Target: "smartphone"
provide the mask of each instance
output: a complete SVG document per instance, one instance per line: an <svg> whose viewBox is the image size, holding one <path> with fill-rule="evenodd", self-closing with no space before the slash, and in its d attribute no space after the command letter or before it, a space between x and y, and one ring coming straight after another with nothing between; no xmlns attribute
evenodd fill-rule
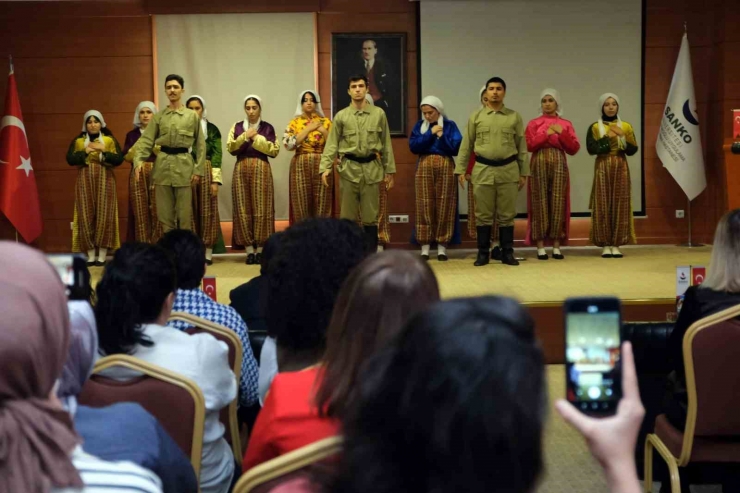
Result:
<svg viewBox="0 0 740 493"><path fill-rule="evenodd" d="M565 325L566 371L566 399L576 407L587 414L614 414L622 396L620 359L621 353L621 305L617 298L606 297L600 298L584 297L567 299L564 304Z"/></svg>
<svg viewBox="0 0 740 493"><path fill-rule="evenodd" d="M90 280L85 258L81 255L77 254L48 254L47 259L55 268L62 282L65 286L68 299L73 300L87 300L89 295L89 284Z"/></svg>

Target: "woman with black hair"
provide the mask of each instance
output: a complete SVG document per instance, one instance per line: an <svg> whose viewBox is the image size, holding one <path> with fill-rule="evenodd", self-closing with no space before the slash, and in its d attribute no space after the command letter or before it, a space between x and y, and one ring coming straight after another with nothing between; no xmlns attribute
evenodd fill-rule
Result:
<svg viewBox="0 0 740 493"><path fill-rule="evenodd" d="M235 399L237 394L237 383L228 361L228 347L208 334L191 335L166 326L175 299L176 283L175 265L162 247L141 243L125 243L114 255L97 287L97 300L95 314L98 331L100 351L103 355L127 354L190 378L200 387L205 398L206 412L200 486L203 493L225 493L231 484L235 465L231 449L223 437L224 428L219 419L219 412ZM137 373L124 368L115 367L105 371L103 375L121 380L138 377Z"/></svg>
<svg viewBox="0 0 740 493"><path fill-rule="evenodd" d="M117 202L116 183L113 169L123 162L123 156L119 144L108 129L101 113L95 110L90 110L84 114L82 133L71 142L66 157L68 165L79 167L78 175L75 187L75 204L72 230L72 252L87 252L88 265L104 265L108 249L119 249L120 243ZM96 248L99 255L96 261Z"/></svg>
<svg viewBox="0 0 740 493"><path fill-rule="evenodd" d="M319 171L320 160L332 122L324 116L316 91L306 90L301 92L293 118L286 128L283 138L283 144L288 151L296 151L291 161L289 176L290 224L315 216L330 217L332 213L333 197L333 174L328 177L329 186L323 188Z"/></svg>
<svg viewBox="0 0 740 493"><path fill-rule="evenodd" d="M547 405L543 353L536 339L532 317L515 300L503 297L484 297L453 300L440 303L411 319L394 343L375 355L363 368L358 379L358 387L343 420L344 447L335 476L326 490L333 493L480 492L530 493L534 490L543 471L542 441ZM632 455L637 433L643 417L630 346L626 344L623 353L625 359L624 384L625 394L616 416L601 420L585 416L568 403L558 402L558 409L565 419L585 435L592 452L606 470L611 493L636 493L641 491Z"/></svg>
<svg viewBox="0 0 740 493"><path fill-rule="evenodd" d="M232 245L236 248L246 247L246 265L260 264L263 246L269 236L274 233L275 224L274 213L274 187L271 169L268 158L277 156L280 149L274 128L270 123L261 120L261 98L256 95L248 95L244 100L243 107L247 119L235 123L230 130L227 143L227 150L238 159L233 174L232 188L233 208L233 236Z"/></svg>

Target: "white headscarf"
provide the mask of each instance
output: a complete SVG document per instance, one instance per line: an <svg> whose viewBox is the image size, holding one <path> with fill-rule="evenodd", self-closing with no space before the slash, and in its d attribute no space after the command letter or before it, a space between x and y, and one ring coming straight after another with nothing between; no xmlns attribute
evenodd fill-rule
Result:
<svg viewBox="0 0 740 493"><path fill-rule="evenodd" d="M152 112L156 114L158 110L156 106L153 102L149 101L141 101L138 105L135 111L133 122L134 127L139 128L141 127L141 123L139 115L140 111L144 108L149 108Z"/></svg>
<svg viewBox="0 0 740 493"><path fill-rule="evenodd" d="M261 123L261 117L260 117L255 124L250 124L247 117L243 121L243 126L245 133L250 127L258 131ZM244 98L243 103L243 109L246 104L247 100L254 99L258 101L260 109L260 114L261 116L262 101L260 97L254 94L250 94Z"/></svg>
<svg viewBox="0 0 740 493"><path fill-rule="evenodd" d="M368 92L365 97L365 99L370 105L374 105L374 101L372 97Z"/></svg>
<svg viewBox="0 0 740 493"><path fill-rule="evenodd" d="M561 117L563 113L562 106L560 96L558 91L554 89L550 88L546 88L541 92L540 97L540 101L539 114L543 114L541 102L544 97L548 95L552 97L557 102L557 107L556 114Z"/></svg>
<svg viewBox="0 0 740 493"><path fill-rule="evenodd" d="M479 92L478 96L478 100L484 108L486 106L485 104L481 102L484 92L486 92L487 88L488 87L484 85Z"/></svg>
<svg viewBox="0 0 740 493"><path fill-rule="evenodd" d="M83 120L82 130L85 134L85 141L84 146L86 147L89 145L90 141L86 125L89 117L94 116L100 121L101 125L101 129L106 127L106 124L101 113L96 110L90 110L85 113ZM103 137L102 131L98 135L97 141L104 145L102 135Z"/></svg>
<svg viewBox="0 0 740 493"><path fill-rule="evenodd" d="M300 93L298 99L298 103L294 115L296 117L303 115L302 102L303 98L306 93L310 93L314 96L315 100L315 112L322 117L325 117L323 110L320 104L320 97L317 91L313 90L305 90Z"/></svg>
<svg viewBox="0 0 740 493"><path fill-rule="evenodd" d="M619 112L620 102L619 97L613 93L603 93L599 99L599 108L600 116L598 122L599 133L601 138L607 135L607 131L606 126L603 121L603 106L607 99L612 98L617 102ZM626 149L626 139L623 135L618 138L618 143L619 149ZM621 119L617 112L616 119L617 124L624 130Z"/></svg>
<svg viewBox="0 0 740 493"><path fill-rule="evenodd" d="M439 113L439 116L436 124L443 128L444 106L441 100L435 96L427 96L420 102L420 107L426 105L434 107ZM430 123L424 118L422 120L421 130L420 128L422 134L426 133L430 127Z"/></svg>
<svg viewBox="0 0 740 493"><path fill-rule="evenodd" d="M186 99L190 100L195 98L199 100L203 109L201 116L201 126L203 135L207 137L207 112L205 102L201 96L197 95L193 95Z"/></svg>

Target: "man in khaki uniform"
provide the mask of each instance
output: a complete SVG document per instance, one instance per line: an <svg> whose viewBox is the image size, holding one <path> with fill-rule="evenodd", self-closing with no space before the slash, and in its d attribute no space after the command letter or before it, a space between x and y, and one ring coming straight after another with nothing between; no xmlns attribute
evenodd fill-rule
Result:
<svg viewBox="0 0 740 493"><path fill-rule="evenodd" d="M155 115L136 145L137 150L134 161L135 176L138 180L143 162L151 155L152 151L158 152L152 173L152 179L154 184L158 219L162 225L164 233L176 228L190 230L192 219L192 191L191 184L198 183L204 174L206 153L205 136L201 129L200 119L194 111L187 108L181 103L184 86L184 79L178 75L172 74L165 79L165 89L170 104L166 108ZM196 162L190 154L190 148L195 149Z"/></svg>
<svg viewBox="0 0 740 493"><path fill-rule="evenodd" d="M368 90L368 81L364 75L358 75L350 78L348 92L351 98L350 106L337 112L327 139L321 160L320 169L324 186L329 186L327 178L333 172L332 167L338 153L340 158L337 168L340 178L340 218L355 221L360 213L365 233L368 252L376 252L378 240L379 186L386 186L389 191L393 185L393 176L396 170L389 129L385 112L381 109L367 102L365 98Z"/></svg>
<svg viewBox="0 0 740 493"><path fill-rule="evenodd" d="M476 162L472 170L471 179L475 200L475 213L478 247L478 254L474 265L481 266L489 263L489 251L492 226L495 218L498 222L500 241L503 252L501 262L510 265L519 265L513 251L515 208L518 191L525 185L529 170L522 117L515 111L505 107L503 103L506 91L506 84L501 78L493 77L486 84L487 105L476 111L470 117L467 126L463 128L463 139L456 163L455 175L459 175L460 185L464 185L466 168L472 151L476 153Z"/></svg>

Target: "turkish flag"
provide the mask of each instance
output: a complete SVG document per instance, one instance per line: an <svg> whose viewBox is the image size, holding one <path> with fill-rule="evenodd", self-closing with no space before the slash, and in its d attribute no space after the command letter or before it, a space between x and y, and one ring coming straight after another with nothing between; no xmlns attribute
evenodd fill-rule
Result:
<svg viewBox="0 0 740 493"><path fill-rule="evenodd" d="M4 112L0 125L0 210L10 221L26 242L30 243L39 237L42 231L42 222L35 174L31 165L30 154L14 74L11 67L8 81Z"/></svg>

